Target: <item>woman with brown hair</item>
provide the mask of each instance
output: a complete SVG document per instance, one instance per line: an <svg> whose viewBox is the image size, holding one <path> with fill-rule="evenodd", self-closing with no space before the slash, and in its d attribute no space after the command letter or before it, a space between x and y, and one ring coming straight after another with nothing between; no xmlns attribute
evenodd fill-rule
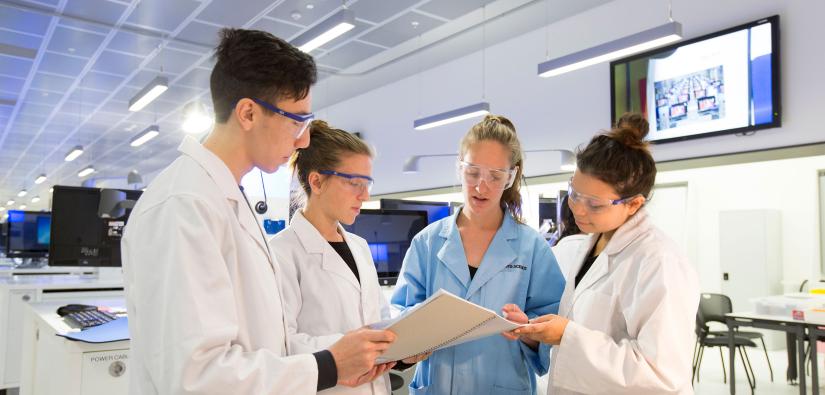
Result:
<svg viewBox="0 0 825 395"><path fill-rule="evenodd" d="M504 117L491 115L471 128L461 141L457 168L465 204L458 212L430 225L416 236L407 252L391 303L403 309L411 308L439 290L444 289L477 304L496 311L503 310L509 320L526 323L528 318L556 312L564 282L555 259L548 245L540 234L523 223L521 216L521 196L519 191L523 168L522 149L512 123ZM410 387L410 394L536 394L535 375L547 372L549 348L539 350L537 343L528 339L523 342L511 342L497 335L435 351L430 358L419 365Z"/></svg>
<svg viewBox="0 0 825 395"><path fill-rule="evenodd" d="M655 182L656 166L644 137L648 130L647 121L637 113L623 116L612 131L595 136L577 156L577 168L569 184L569 204L579 228L591 236L578 250L570 279L565 289L558 315L547 315L531 320L531 324L513 331L522 338L554 345L549 380L549 394L692 394L691 375L691 350L695 341L694 326L700 296L697 274L675 243L653 224L644 208Z"/></svg>

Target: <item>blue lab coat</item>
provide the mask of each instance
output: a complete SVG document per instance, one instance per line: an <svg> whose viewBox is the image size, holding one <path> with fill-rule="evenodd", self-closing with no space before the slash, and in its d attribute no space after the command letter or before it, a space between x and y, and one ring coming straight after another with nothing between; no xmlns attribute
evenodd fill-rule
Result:
<svg viewBox="0 0 825 395"><path fill-rule="evenodd" d="M458 213L429 225L414 238L405 258L391 302L402 310L416 305L440 289L444 289L467 300L500 313L503 306L509 303L517 304L531 318L546 314L557 313L565 281L550 247L536 231L526 225L517 223L509 213L505 213L503 222L486 252L476 274L471 281L463 245L456 223ZM419 364L410 387L410 394L536 394L535 374L546 374L549 364L549 346L541 345L538 351L533 351L520 341L511 341L496 335L437 351L426 360Z"/></svg>

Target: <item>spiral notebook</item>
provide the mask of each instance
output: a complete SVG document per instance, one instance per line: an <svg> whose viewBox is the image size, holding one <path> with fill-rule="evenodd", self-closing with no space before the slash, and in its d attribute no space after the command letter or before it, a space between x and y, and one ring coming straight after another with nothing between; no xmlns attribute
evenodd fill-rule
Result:
<svg viewBox="0 0 825 395"><path fill-rule="evenodd" d="M394 319L383 321L370 325L373 329L389 329L397 335L397 339L383 355L378 359L379 363L400 360L420 354L456 345L518 328L522 325L507 320L493 311L468 301L442 289L423 302Z"/></svg>

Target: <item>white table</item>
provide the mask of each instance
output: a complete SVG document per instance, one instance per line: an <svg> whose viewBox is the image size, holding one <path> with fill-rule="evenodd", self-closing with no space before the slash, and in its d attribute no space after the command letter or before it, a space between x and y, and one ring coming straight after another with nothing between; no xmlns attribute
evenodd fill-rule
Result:
<svg viewBox="0 0 825 395"><path fill-rule="evenodd" d="M99 279L92 276L64 275L10 275L0 277L0 389L19 387L22 354L21 353L25 307L29 303L69 298L87 298L119 296L123 296L123 287L122 280Z"/></svg>

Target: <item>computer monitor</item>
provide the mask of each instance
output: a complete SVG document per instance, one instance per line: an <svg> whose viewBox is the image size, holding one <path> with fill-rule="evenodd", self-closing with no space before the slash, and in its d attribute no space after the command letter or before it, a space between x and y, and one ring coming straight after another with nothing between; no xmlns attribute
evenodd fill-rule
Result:
<svg viewBox="0 0 825 395"><path fill-rule="evenodd" d="M49 253L50 238L51 216L49 212L40 212L12 210L8 212L6 246L6 256L16 258L43 258Z"/></svg>
<svg viewBox="0 0 825 395"><path fill-rule="evenodd" d="M404 258L414 236L427 226L427 211L419 211L383 209L375 210L366 209L361 211L352 225L343 225L346 230L365 239L368 243L381 285L394 285L399 275Z"/></svg>
<svg viewBox="0 0 825 395"><path fill-rule="evenodd" d="M5 222L0 222L0 254L5 255L6 250L7 236L7 223Z"/></svg>
<svg viewBox="0 0 825 395"><path fill-rule="evenodd" d="M49 249L49 266L121 267L120 243L124 228L131 210L129 204L124 204L125 208L121 217L101 218L100 212L116 212L106 205L112 199L102 199L101 189L82 187L55 186L52 196L52 220L53 224ZM136 202L142 192L134 190L117 190L123 193L124 203ZM101 199L105 207L101 211ZM111 193L105 195L111 198Z"/></svg>
<svg viewBox="0 0 825 395"><path fill-rule="evenodd" d="M553 226L552 231L555 231L555 228L558 224L558 215L557 198L540 197L538 210L539 214L539 228L543 225L545 220L549 219L552 220Z"/></svg>
<svg viewBox="0 0 825 395"><path fill-rule="evenodd" d="M380 206L382 209L405 210L409 210L418 211L422 210L427 211L428 223L432 223L446 217L451 216L451 208L449 202L443 202L421 201L397 199L380 199Z"/></svg>

